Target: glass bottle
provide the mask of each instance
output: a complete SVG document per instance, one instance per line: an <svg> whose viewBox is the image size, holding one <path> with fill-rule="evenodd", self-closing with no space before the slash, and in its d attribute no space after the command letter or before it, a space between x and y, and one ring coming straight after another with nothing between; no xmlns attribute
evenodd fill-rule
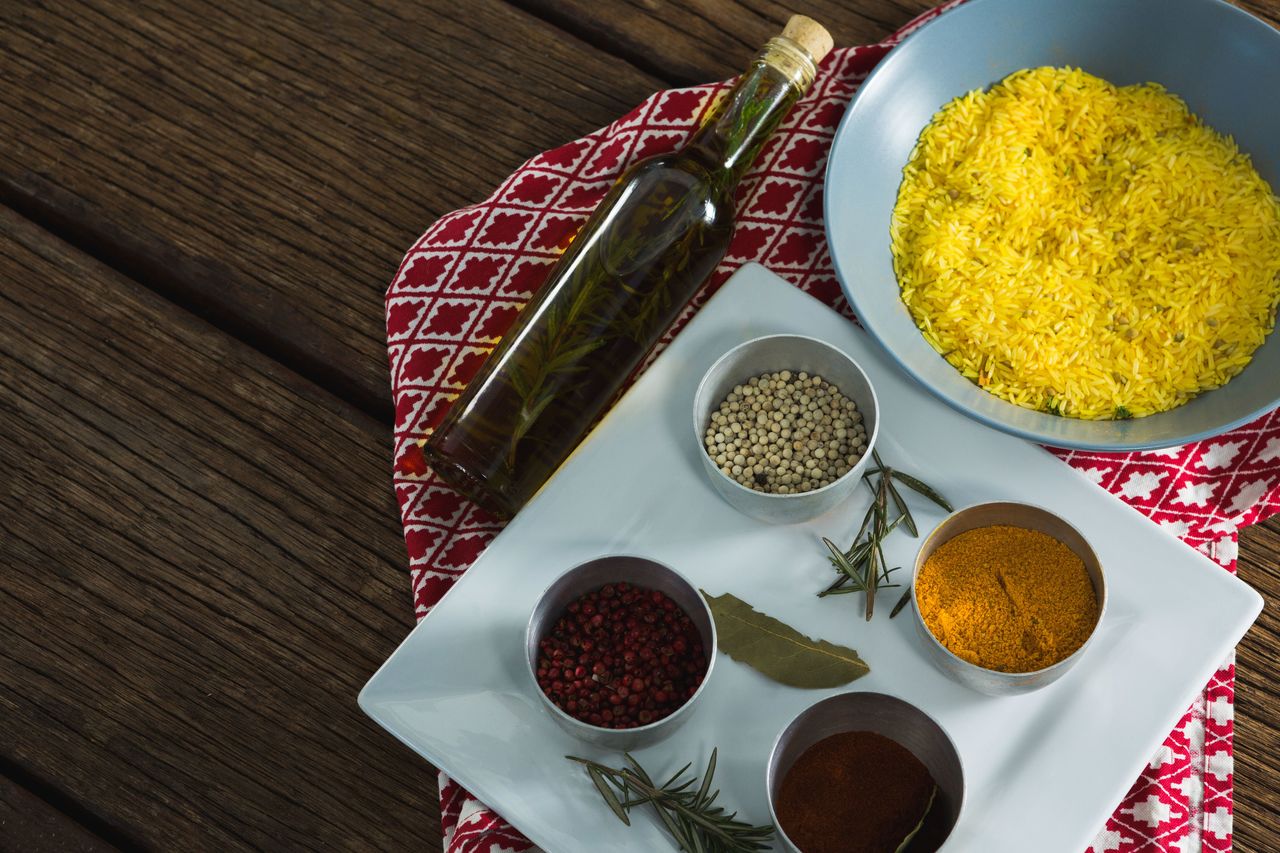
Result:
<svg viewBox="0 0 1280 853"><path fill-rule="evenodd" d="M630 375L721 260L731 242L735 188L769 136L814 80L816 62L831 48L830 38L818 24L796 15L780 35L769 41L734 87L680 151L638 161L619 178L552 269L545 284L525 308L425 444L424 453L437 475L500 517L513 515L566 459Z"/></svg>

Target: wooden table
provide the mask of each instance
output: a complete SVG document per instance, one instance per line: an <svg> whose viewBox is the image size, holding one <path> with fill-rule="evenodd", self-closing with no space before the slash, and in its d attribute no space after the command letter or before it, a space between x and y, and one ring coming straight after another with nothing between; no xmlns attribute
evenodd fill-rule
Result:
<svg viewBox="0 0 1280 853"><path fill-rule="evenodd" d="M390 417L381 296L404 249L439 214L479 198L527 156L605 124L658 88L731 76L791 11L773 0L510 0L337 0L306 4L285 0L95 0L46 4L14 0L0 5L0 265L0 849L29 850L300 848L438 849L435 773L357 712L356 690L412 626L405 553L389 485ZM1269 678L1280 650L1280 522L1245 533L1239 571L1272 605L1239 650L1236 838L1242 851L1280 848L1280 693ZM923 9L929 0L811 0L806 11L830 24L839 45L876 40ZM1253 0L1253 11L1280 20L1280 0Z"/></svg>

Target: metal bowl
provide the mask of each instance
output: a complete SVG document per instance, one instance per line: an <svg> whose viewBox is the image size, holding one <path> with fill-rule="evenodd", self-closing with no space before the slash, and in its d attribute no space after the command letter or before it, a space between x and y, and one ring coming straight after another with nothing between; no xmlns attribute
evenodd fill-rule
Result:
<svg viewBox="0 0 1280 853"><path fill-rule="evenodd" d="M809 520L829 511L852 495L871 457L879 427L879 410L876 395L866 374L848 355L827 343L807 336L781 334L756 338L739 345L719 358L704 375L695 394L693 410L693 427L699 454L706 472L717 492L730 504L747 515L768 522L791 523ZM742 485L723 473L707 453L703 441L712 414L735 386L763 373L784 370L819 375L853 400L862 416L867 442L863 456L849 471L823 488L792 494L775 494L759 492Z"/></svg>
<svg viewBox="0 0 1280 853"><path fill-rule="evenodd" d="M1134 420L1093 421L1059 417L1017 406L989 394L965 378L925 341L901 301L890 250L890 221L904 167L922 129L946 102L971 90L986 88L1020 68L1072 65L1120 85L1155 81L1185 100L1189 108L1219 132L1231 135L1273 189L1280 189L1280 111L1274 108L1273 93L1280 91L1280 32L1244 11L1217 0L971 0L918 30L882 60L862 85L845 114L832 146L825 181L826 232L837 276L860 321L909 374L946 403L987 425L1048 445L1101 450L1132 450L1179 445L1216 435L1247 422L1280 403L1280 335L1272 333L1247 368L1228 383L1173 410Z"/></svg>
<svg viewBox="0 0 1280 853"><path fill-rule="evenodd" d="M1060 678L1079 661L1092 641L1105 615L1107 597L1105 579L1101 564L1089 543L1073 526L1049 511L1033 505L1010 502L993 502L973 506L957 511L941 522L925 540L917 555L912 577L912 599L914 619L928 657L937 667L960 683L985 694L998 696L1022 694L1044 687ZM994 525L1007 525L1042 532L1067 545L1082 561L1090 576L1098 605L1098 618L1087 640L1069 656L1046 668L1025 673L1009 673L984 668L956 656L935 637L923 619L915 592L920 571L927 559L943 544L960 534L973 529Z"/></svg>
<svg viewBox="0 0 1280 853"><path fill-rule="evenodd" d="M771 819L784 846L794 853L801 853L780 825L775 804L783 779L800 756L813 745L832 735L856 731L869 731L885 736L909 750L927 768L939 789L922 834L940 847L958 821L965 797L965 783L959 754L945 730L919 708L896 697L874 692L850 692L826 698L801 712L779 735L772 749L766 772Z"/></svg>
<svg viewBox="0 0 1280 853"><path fill-rule="evenodd" d="M525 636L527 673L531 686L552 718L568 733L587 742L616 751L632 750L651 744L669 735L688 719L710 680L715 663L717 638L714 621L708 605L696 587L674 570L658 562L640 556L612 555L592 559L566 571L541 594L529 619ZM708 660L703 682L688 701L669 716L637 728L617 730L593 725L577 720L557 707L538 686L535 675L539 641L565 612L568 605L582 595L608 584L622 582L665 593L689 616L700 634Z"/></svg>

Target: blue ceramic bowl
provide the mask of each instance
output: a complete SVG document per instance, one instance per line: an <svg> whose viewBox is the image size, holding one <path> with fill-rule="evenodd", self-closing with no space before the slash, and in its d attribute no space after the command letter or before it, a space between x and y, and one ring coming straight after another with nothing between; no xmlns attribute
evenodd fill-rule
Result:
<svg viewBox="0 0 1280 853"><path fill-rule="evenodd" d="M912 34L883 60L858 91L835 137L826 174L826 230L838 277L861 322L914 378L950 405L995 428L1052 446L1103 450L1131 450L1174 446L1222 433L1280 405L1280 335L1272 334L1247 368L1226 385L1171 411L1129 421L1091 421L1063 418L1018 407L986 393L966 379L925 342L900 299L890 253L889 225L902 171L920 133L938 109L956 96L992 85L1016 70L1045 65L1076 66L1119 85L1156 81L1185 100L1190 109L1221 133L1232 135L1273 189L1280 191L1280 31L1221 0L970 0Z"/></svg>

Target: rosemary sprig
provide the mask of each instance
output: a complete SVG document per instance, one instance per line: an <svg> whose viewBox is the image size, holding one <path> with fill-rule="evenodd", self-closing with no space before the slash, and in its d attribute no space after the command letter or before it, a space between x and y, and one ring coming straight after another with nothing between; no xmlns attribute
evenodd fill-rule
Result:
<svg viewBox="0 0 1280 853"><path fill-rule="evenodd" d="M706 125L679 162L719 164L713 169L699 164L696 175L679 177L645 167L625 172L560 258L541 291L490 357L511 392L497 417L471 417L468 429L503 447L504 476L518 481L531 466L559 464L554 454L555 439L575 426L580 404L599 388L591 367L602 359L623 363L649 349L655 331L667 327L703 276L698 265L729 231L724 214L731 210L732 188L801 92L795 85L782 82L767 64L757 62L728 97L709 111Z"/></svg>
<svg viewBox="0 0 1280 853"><path fill-rule="evenodd" d="M911 843L923 828L936 799L938 791L938 787L935 783L931 791L919 821L899 845L896 849L894 853L905 853L911 845Z"/></svg>
<svg viewBox="0 0 1280 853"><path fill-rule="evenodd" d="M906 605L910 601L911 595L911 589L909 586L903 593L893 608L890 613L890 619L894 618Z"/></svg>
<svg viewBox="0 0 1280 853"><path fill-rule="evenodd" d="M593 783L609 807L624 824L630 826L629 810L645 804L652 805L664 825L685 853L749 853L767 849L774 832L773 825L753 826L736 819L737 812L726 814L724 808L714 805L720 790L711 790L718 752L713 749L700 785L694 790L697 775L682 779L693 764L687 764L659 786L629 753L624 753L627 766L617 769L575 756L565 756L570 760L584 765Z"/></svg>
<svg viewBox="0 0 1280 853"><path fill-rule="evenodd" d="M552 273L544 309L539 320L524 328L522 349L526 355L505 360L504 378L519 400L512 421L502 431L506 439L506 467L513 472L518 466L522 442L556 433L556 424L540 420L548 406L575 393L589 380L591 359L597 351L610 346L616 359L625 338L635 347L646 347L653 329L667 325L676 307L675 295L683 285L678 274L698 249L704 233L691 225L701 214L706 189L698 185L683 188L668 182L644 186L644 194L634 199L621 220L593 220L584 227L555 268L568 270L561 280ZM663 259L653 258L654 246L665 247ZM517 325L507 335L513 339L522 333Z"/></svg>
<svg viewBox="0 0 1280 853"><path fill-rule="evenodd" d="M869 621L873 618L875 598L879 589L897 587L896 583L889 582L891 574L902 567L889 568L884 556L883 542L901 523L913 537L919 536L919 529L903 496L894 481L928 498L950 513L952 506L940 493L917 478L886 466L876 450L872 450L875 466L863 474L863 479L872 493L872 501L848 551L842 551L828 539L822 538L830 553L829 558L838 576L818 597L861 592L866 596L865 618ZM909 586L889 614L891 619L901 611L911 596ZM889 513L890 502L896 514L890 520Z"/></svg>

